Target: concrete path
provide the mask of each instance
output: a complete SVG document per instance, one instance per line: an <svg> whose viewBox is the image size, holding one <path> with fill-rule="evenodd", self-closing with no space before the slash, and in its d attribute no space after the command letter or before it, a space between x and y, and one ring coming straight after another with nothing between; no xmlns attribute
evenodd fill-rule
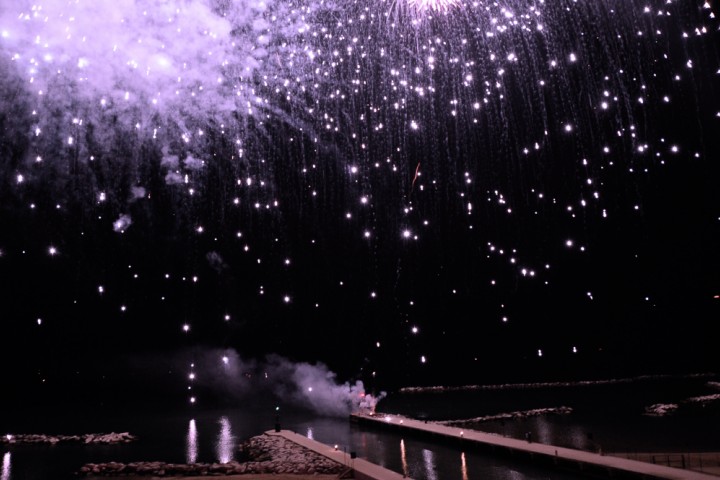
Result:
<svg viewBox="0 0 720 480"><path fill-rule="evenodd" d="M420 432L437 436L456 443L474 442L481 446L493 449L501 449L507 452L522 454L527 458L541 460L565 467L571 467L576 471L589 470L596 474L603 470L611 477L614 469L641 477L677 480L718 480L717 476L676 468L653 464L629 459L603 455L584 451L544 444L531 442L473 430L466 430L431 422L426 422L395 415L377 414L373 415L353 414L350 419L359 423L372 424L388 428Z"/></svg>
<svg viewBox="0 0 720 480"><path fill-rule="evenodd" d="M280 432L270 431L265 433L269 435L279 435L289 440L313 451L319 454L327 457L353 470L353 474L352 478L356 480L400 480L408 478L398 473L385 468L360 458L351 458L351 455L346 452L340 451L332 447L310 439L303 435L287 430L281 430Z"/></svg>

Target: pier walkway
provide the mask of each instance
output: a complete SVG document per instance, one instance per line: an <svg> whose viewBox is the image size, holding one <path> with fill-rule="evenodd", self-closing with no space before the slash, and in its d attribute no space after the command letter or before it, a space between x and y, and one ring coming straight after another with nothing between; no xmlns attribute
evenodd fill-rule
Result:
<svg viewBox="0 0 720 480"><path fill-rule="evenodd" d="M516 459L522 459L576 472L594 478L608 478L690 480L718 480L718 476L629 459L539 443L487 433L407 418L402 416L377 413L373 415L363 414L351 414L351 421L361 424L425 435L444 442L459 445L465 448L474 448L494 453L501 453Z"/></svg>
<svg viewBox="0 0 720 480"><path fill-rule="evenodd" d="M348 467L350 475L346 478L351 478L355 480L402 480L407 478L400 474L363 459L357 458L346 452L337 450L333 447L310 439L300 434L286 430L282 430L278 432L272 431L265 432L268 435L279 435L295 443Z"/></svg>

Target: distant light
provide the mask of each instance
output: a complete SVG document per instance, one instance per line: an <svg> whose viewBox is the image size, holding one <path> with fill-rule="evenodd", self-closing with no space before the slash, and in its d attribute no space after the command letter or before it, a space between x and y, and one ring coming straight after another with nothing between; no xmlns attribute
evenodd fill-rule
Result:
<svg viewBox="0 0 720 480"><path fill-rule="evenodd" d="M223 356L222 359L223 363L227 365L229 362L229 358L227 356Z"/></svg>
<svg viewBox="0 0 720 480"><path fill-rule="evenodd" d="M196 402L196 398L194 397L190 397L190 403L193 404Z"/></svg>
<svg viewBox="0 0 720 480"><path fill-rule="evenodd" d="M421 359L421 363L426 363L426 358L423 354L423 356L421 356L420 361Z"/></svg>
<svg viewBox="0 0 720 480"><path fill-rule="evenodd" d="M182 328L184 332L188 332L190 330L190 326L188 324L184 324Z"/></svg>

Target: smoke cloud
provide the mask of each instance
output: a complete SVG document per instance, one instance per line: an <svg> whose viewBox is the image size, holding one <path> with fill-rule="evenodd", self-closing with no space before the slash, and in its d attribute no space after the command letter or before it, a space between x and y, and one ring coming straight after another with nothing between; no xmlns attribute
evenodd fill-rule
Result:
<svg viewBox="0 0 720 480"><path fill-rule="evenodd" d="M206 349L183 353L173 363L182 370L192 364L193 384L197 389L231 401L238 401L261 394L270 394L279 402L310 410L320 415L333 416L343 416L360 411L373 411L378 401L386 395L384 391L376 396L366 391L362 381L348 382L339 382L335 373L322 363L294 362L280 355L272 354L260 360L242 359L235 350Z"/></svg>
<svg viewBox="0 0 720 480"><path fill-rule="evenodd" d="M0 4L0 56L6 63L0 63L0 76L6 81L17 81L25 91L23 99L34 112L36 124L31 127L34 148L43 152L46 132L56 132L74 145L79 139L69 137L91 125L99 144L108 145L119 130L130 132L166 145L181 137L186 146L195 141L202 142L204 129L217 128L242 135L244 119L253 116L265 118L272 114L290 120L277 105L296 97L290 90L299 88L295 80L308 60L302 38L307 13L313 9L257 0L168 0L159 2L148 0L121 0L109 2L82 0L68 2L19 0ZM204 166L203 160L188 155L183 166L195 172ZM55 118L59 111L65 112L70 118ZM11 95L10 101L18 103L18 95ZM173 175L168 184L177 183Z"/></svg>
<svg viewBox="0 0 720 480"><path fill-rule="evenodd" d="M113 230L116 232L121 233L125 231L132 224L132 220L130 216L126 214L122 214L113 224Z"/></svg>
<svg viewBox="0 0 720 480"><path fill-rule="evenodd" d="M75 92L91 97L102 93L102 106L139 103L162 110L178 109L181 104L213 104L220 109L234 109L238 100L228 101L244 90L238 84L227 79L252 75L266 54L262 46L267 44L269 35L262 20L265 5L260 1L214 2L209 0L188 2L178 1L153 2L140 0L121 0L110 2L81 1L72 2L11 2L0 10L0 26L2 34L2 49L13 53L12 57L21 67L21 73L28 76L36 93L47 92L59 75L83 87ZM247 33L240 38L233 35L239 28Z"/></svg>

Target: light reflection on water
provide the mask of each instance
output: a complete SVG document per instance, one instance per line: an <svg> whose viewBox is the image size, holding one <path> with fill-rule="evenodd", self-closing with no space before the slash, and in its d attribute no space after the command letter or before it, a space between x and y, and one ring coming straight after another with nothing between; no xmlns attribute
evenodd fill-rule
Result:
<svg viewBox="0 0 720 480"><path fill-rule="evenodd" d="M227 463L233 460L233 455L235 439L232 433L230 421L227 416L222 416L219 421L220 425L220 430L216 444L217 458L220 463Z"/></svg>
<svg viewBox="0 0 720 480"><path fill-rule="evenodd" d="M461 470L462 480L468 480L468 473L465 452L461 452Z"/></svg>
<svg viewBox="0 0 720 480"><path fill-rule="evenodd" d="M9 480L11 473L11 452L6 452L3 457L2 468L2 473L0 477L0 480Z"/></svg>
<svg viewBox="0 0 720 480"><path fill-rule="evenodd" d="M408 467L406 451L404 439L401 439L400 444L401 461L402 467L402 472L404 477L405 477L409 476L409 472Z"/></svg>
<svg viewBox="0 0 720 480"><path fill-rule="evenodd" d="M427 480L437 480L435 460L433 451L427 449L423 449L422 452L426 476Z"/></svg>
<svg viewBox="0 0 720 480"><path fill-rule="evenodd" d="M196 423L194 419L191 419L189 423L188 430L186 438L186 462L190 464L197 462L198 452L198 435Z"/></svg>

